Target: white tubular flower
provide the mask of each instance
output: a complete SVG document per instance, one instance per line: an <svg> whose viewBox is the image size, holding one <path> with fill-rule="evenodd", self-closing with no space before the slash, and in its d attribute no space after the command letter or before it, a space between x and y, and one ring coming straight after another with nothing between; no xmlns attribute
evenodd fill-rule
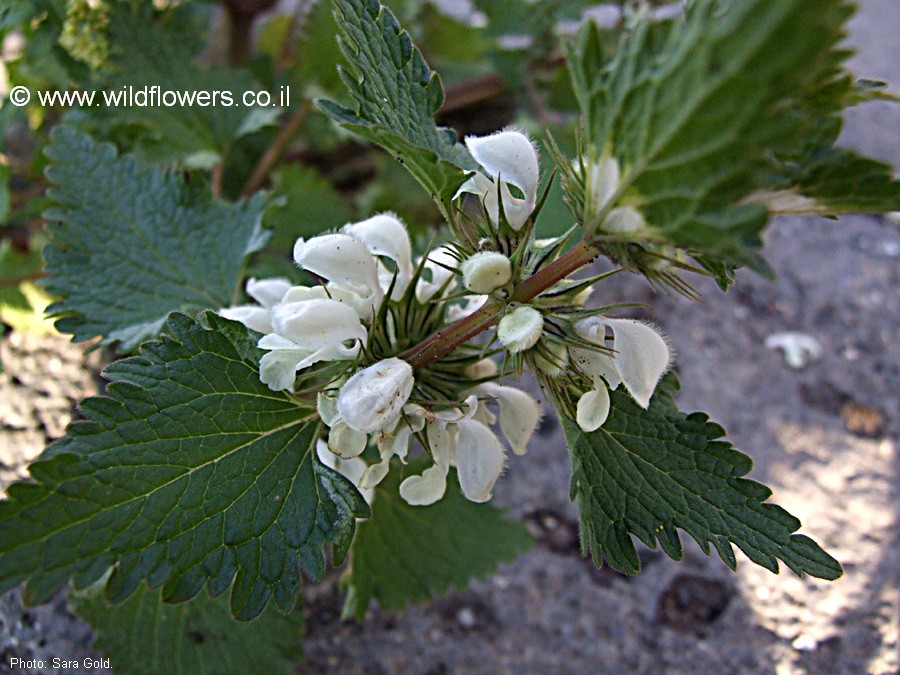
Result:
<svg viewBox="0 0 900 675"><path fill-rule="evenodd" d="M366 332L357 314L352 308L333 300L325 299L312 299L304 301L277 304L271 311L274 332L264 336L258 342L259 348L270 351L260 360L260 379L273 390L291 389L297 372L302 369L321 361L353 359L359 351L359 341L365 340ZM351 341L355 343L349 347L344 344Z"/></svg>
<svg viewBox="0 0 900 675"><path fill-rule="evenodd" d="M582 430L589 433L597 430L606 422L610 409L610 398L607 388L603 382L598 379L595 382L595 389L587 392L580 398L577 405L576 420Z"/></svg>
<svg viewBox="0 0 900 675"><path fill-rule="evenodd" d="M618 161L609 155L605 155L597 162L590 163L585 166L585 202L584 225L590 232L629 233L643 229L647 224L643 216L634 206L624 206L612 209L601 221L601 214L610 206L620 187L621 171ZM576 172L581 172L581 160L575 160L574 165Z"/></svg>
<svg viewBox="0 0 900 675"><path fill-rule="evenodd" d="M377 307L383 294L378 280L377 261L364 243L347 234L326 234L306 241L299 239L294 246L294 260L301 267L342 287L356 292Z"/></svg>
<svg viewBox="0 0 900 675"><path fill-rule="evenodd" d="M498 326L497 336L499 340L510 352L515 353L529 349L537 343L543 330L544 321L541 312L531 306L520 306L502 318Z"/></svg>
<svg viewBox="0 0 900 675"><path fill-rule="evenodd" d="M327 444L328 449L333 453L343 459L351 459L360 455L365 449L368 443L367 435L352 428L343 420L338 420L330 429Z"/></svg>
<svg viewBox="0 0 900 675"><path fill-rule="evenodd" d="M455 452L455 460L460 486L465 497L474 502L486 502L491 498L493 486L503 471L506 463L505 452L496 435L485 425L475 420L468 419L459 422Z"/></svg>
<svg viewBox="0 0 900 675"><path fill-rule="evenodd" d="M418 282L416 289L417 300L424 303L430 300L446 286L448 286L448 281L456 275L452 270L458 268L458 260L452 254L448 247L439 247L430 253L423 266L423 270L431 272L431 281L426 280L423 276Z"/></svg>
<svg viewBox="0 0 900 675"><path fill-rule="evenodd" d="M392 297L399 298L405 292L411 280L413 272L411 246L406 226L393 213L383 213L361 222L344 226L342 232L351 236L364 244L372 255L390 258L396 265L397 280ZM393 277L393 273L380 264L378 270L382 290L387 290Z"/></svg>
<svg viewBox="0 0 900 675"><path fill-rule="evenodd" d="M606 319L599 317L593 317L577 322L575 329L580 336L605 347L605 327L612 329L614 354L611 358L605 354L588 350L572 349L573 357L584 372L593 376L602 375L613 390L621 382L640 406L646 409L661 377L669 368L671 361L671 353L665 338L651 326L631 319Z"/></svg>
<svg viewBox="0 0 900 675"><path fill-rule="evenodd" d="M497 363L492 359L486 358L478 361L466 367L464 372L465 376L473 380L477 380L495 376L499 370Z"/></svg>
<svg viewBox="0 0 900 675"><path fill-rule="evenodd" d="M590 163L585 166L586 171L585 182L586 189L585 202L586 211L585 216L586 224L590 227L596 227L601 213L610 203L618 188L620 180L620 167L618 161L613 157L606 155L598 162ZM574 162L574 167L577 172L581 172L581 161L577 159Z"/></svg>
<svg viewBox="0 0 900 675"><path fill-rule="evenodd" d="M414 475L407 478L401 483L399 490L401 497L409 504L415 506L425 506L435 503L444 496L446 489L446 481L450 467L452 446L455 440L455 430L447 430L446 425L430 424L427 430L428 441L435 464L427 469L419 476Z"/></svg>
<svg viewBox="0 0 900 675"><path fill-rule="evenodd" d="M246 282L246 290L248 295L259 303L259 306L253 305L245 305L221 309L218 313L225 318L240 322L252 330L263 333L269 333L273 331L270 311L273 305L281 301L284 296L291 288L291 283L287 279L281 278L262 280L251 278Z"/></svg>
<svg viewBox="0 0 900 675"><path fill-rule="evenodd" d="M475 388L473 392L485 396L496 399L499 404L499 425L511 448L516 455L522 455L526 453L528 444L541 419L541 410L539 404L526 392L514 387L505 386L494 383L484 383ZM483 404L479 406L479 412L487 409ZM489 418L488 423L493 425L493 420Z"/></svg>
<svg viewBox="0 0 900 675"><path fill-rule="evenodd" d="M374 432L390 426L398 418L412 391L414 384L413 370L409 363L397 358L390 358L379 362L355 374L341 387L337 402L337 409L344 421L353 429L364 434Z"/></svg>
<svg viewBox="0 0 900 675"><path fill-rule="evenodd" d="M539 176L539 165L537 152L528 136L518 131L502 131L487 137L466 136L465 142L474 159L485 169L487 176L478 172L461 187L458 194L466 192L478 195L493 222L499 223L498 183L504 213L509 224L515 230L521 229L534 210L536 205ZM509 185L513 185L521 191L525 198L517 198L510 192Z"/></svg>
<svg viewBox="0 0 900 675"><path fill-rule="evenodd" d="M474 254L463 262L461 268L465 287L472 292L480 294L488 294L505 285L511 280L512 272L511 261L505 255L495 252L485 251Z"/></svg>

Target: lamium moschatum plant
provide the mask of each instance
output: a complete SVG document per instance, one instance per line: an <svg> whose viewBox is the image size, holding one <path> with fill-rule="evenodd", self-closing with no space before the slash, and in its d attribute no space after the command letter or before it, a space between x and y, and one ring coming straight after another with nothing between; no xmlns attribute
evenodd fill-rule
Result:
<svg viewBox="0 0 900 675"><path fill-rule="evenodd" d="M263 224L277 204L261 189L271 165L243 191L228 186L251 172L235 169L233 147L279 123L279 110L228 108L192 131L188 110L70 110L52 129L46 149L46 280L58 331L115 348L122 357L105 368L106 391L80 403L81 417L29 467L30 477L10 486L0 509L0 589L24 584L27 603L46 603L65 585L90 620L100 596L125 623L152 625L138 601L174 609L212 604L237 630L273 625L295 605L303 578L322 579L327 565L344 566L345 615L362 618L373 599L388 611L425 600L513 558L530 544L525 530L490 503L497 483L519 470L542 416L557 416L568 445L572 496L579 508L582 552L627 575L640 572L636 541L681 560L682 532L735 569L738 549L755 565L831 580L842 575L840 563L799 530L800 521L772 502L770 489L745 477L753 465L705 415L675 408L677 354L657 325L629 318L630 297L599 305L618 273L641 274L655 289L696 300L692 278L712 277L725 292L741 267L768 274L760 236L773 215L873 213L900 210L900 187L890 167L835 146L844 110L884 93L851 78L842 41L854 4L845 0L694 0L664 19L634 2L613 34L588 20L565 44L565 62L578 112L565 137L530 123L463 137L433 122L444 100L443 86L389 9L375 0L329 0L343 57L342 90L318 85L319 134L363 139L388 151L431 199L442 225L436 236L391 209L376 208L282 242L276 252L293 266L257 265L272 232ZM181 53L162 20L183 9L109 1L93 31L104 38L79 63L86 87L116 87L132 76L114 61L123 44L137 44L128 58L162 78L246 82L249 71L225 68L164 72L141 51L154 34L165 60ZM568 220L543 229L549 191L561 186ZM414 540L430 541L432 526L444 534L441 563L422 557ZM400 513L415 514L422 531L400 528ZM64 41L87 48L70 24ZM246 141L242 152L263 156L263 149Z"/></svg>

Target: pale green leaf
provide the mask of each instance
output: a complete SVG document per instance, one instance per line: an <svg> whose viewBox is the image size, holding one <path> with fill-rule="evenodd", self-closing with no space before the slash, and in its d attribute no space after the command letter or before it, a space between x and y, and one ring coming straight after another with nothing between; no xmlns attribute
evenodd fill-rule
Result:
<svg viewBox="0 0 900 675"><path fill-rule="evenodd" d="M854 80L843 70L848 53L842 46L846 23L854 8L844 0L698 0L688 4L686 14L673 21L640 21L624 34L614 61L602 66L599 32L588 25L568 54L575 88L586 120L586 140L598 152L607 151L618 160L624 173L615 202L637 207L646 219L651 239L736 264L753 263L768 216L766 207L748 197L782 186L785 166L828 151L839 131L844 107L854 101ZM871 184L872 165L842 162L843 167L856 171L838 182L831 171L826 193L840 196L841 211L864 210L890 202L890 194L896 195L896 184L881 179Z"/></svg>
<svg viewBox="0 0 900 675"><path fill-rule="evenodd" d="M104 343L120 342L122 351L129 351L145 339L158 333L170 311L192 312L229 306L237 293L245 257L263 246L267 235L260 227L262 201L260 197L241 204L226 204L186 185L182 176L139 164L130 157L118 157L112 145L98 144L80 132L62 126L55 129L46 153L52 161L46 172L52 186L48 193L56 207L46 213L51 242L45 250L49 278L46 289L63 300L49 307L59 331L72 333L76 342L100 336Z"/></svg>
<svg viewBox="0 0 900 675"><path fill-rule="evenodd" d="M198 322L183 314L172 314L160 341L143 344L139 356L115 362L105 370L109 395L82 401L81 410L86 419L70 425L64 438L54 443L29 469L33 482L18 482L9 487L9 501L0 502L0 593L25 581L28 603L45 602L71 578L78 589L87 587L113 568L105 593L108 600L118 603L133 594L144 579L170 603L192 599L205 585L214 597L231 587L231 611L239 620L256 617L272 597L284 612L292 608L301 583L301 570L316 579L324 572L323 545L352 532L356 518L368 516L368 507L351 482L317 462L318 419L284 392L272 392L259 380L257 338L241 325L206 312Z"/></svg>
<svg viewBox="0 0 900 675"><path fill-rule="evenodd" d="M387 477L378 487L372 509L372 519L359 525L351 550L351 573L348 583L348 603L344 610L362 619L372 598L386 611L399 611L412 602L423 602L445 592L453 585L463 590L471 580L493 572L500 562L510 562L531 546L532 539L522 525L507 519L503 511L490 505L470 502L461 494L455 471L451 471L445 496L431 506L410 506L399 496L399 486L404 473L399 463L395 463ZM416 466L408 472L418 472Z"/></svg>
<svg viewBox="0 0 900 675"><path fill-rule="evenodd" d="M683 529L709 554L711 543L728 566L737 566L732 544L736 545L754 562L776 573L779 559L797 573L833 580L842 575L841 565L805 535L794 534L801 522L780 507L766 502L772 492L765 486L743 477L752 469L752 461L723 440L724 430L700 413L686 415L676 410L672 396L678 388L677 379L670 374L660 385L647 412L636 405L628 394L620 390L611 392L612 405L609 417L599 430L585 434L572 419L560 415L573 463L572 494L580 507L582 547L591 552L598 566L604 558L612 567L626 574L636 574L641 567L631 534L655 549L657 541L671 558L680 560L684 554L678 531Z"/></svg>

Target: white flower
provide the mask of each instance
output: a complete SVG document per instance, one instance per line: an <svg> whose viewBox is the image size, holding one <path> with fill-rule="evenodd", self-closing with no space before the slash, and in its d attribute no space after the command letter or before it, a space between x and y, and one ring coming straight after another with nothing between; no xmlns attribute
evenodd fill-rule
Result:
<svg viewBox="0 0 900 675"><path fill-rule="evenodd" d="M583 225L590 232L628 233L643 229L647 225L643 216L634 206L625 206L612 209L601 221L601 216L611 204L620 187L621 169L617 159L605 154L598 162L590 162L585 165L585 212L583 216ZM574 165L576 172L581 172L581 160L575 160Z"/></svg>
<svg viewBox="0 0 900 675"><path fill-rule="evenodd" d="M597 430L606 422L610 409L610 397L606 385L598 379L594 381L596 388L583 394L577 403L576 420L580 428L589 433Z"/></svg>
<svg viewBox="0 0 900 675"><path fill-rule="evenodd" d="M502 198L503 210L509 225L515 230L521 229L534 210L536 205L539 176L538 155L530 139L523 133L516 131L502 131L486 137L467 136L465 142L474 159L483 167L487 174L477 173L462 186L458 193L473 193L479 196L490 218L495 224L499 223L499 198ZM523 198L516 198L509 189L510 184L521 190Z"/></svg>
<svg viewBox="0 0 900 675"><path fill-rule="evenodd" d="M472 392L497 400L499 404L499 426L515 454L522 455L526 453L528 444L541 419L541 410L539 404L527 393L517 388L500 385L492 382L479 385ZM475 416L490 426L495 423L496 418L482 401Z"/></svg>
<svg viewBox="0 0 900 675"><path fill-rule="evenodd" d="M499 323L497 334L498 339L510 352L515 353L529 349L535 345L539 340L543 330L544 321L540 311L530 306L520 306L503 317Z"/></svg>
<svg viewBox="0 0 900 675"><path fill-rule="evenodd" d="M431 252L423 266L423 272L430 272L432 278L428 281L424 275L419 279L416 289L416 294L418 301L423 303L432 299L435 295L448 287L450 281L455 275L454 271L458 266L458 260L452 253L450 248L441 246Z"/></svg>
<svg viewBox="0 0 900 675"><path fill-rule="evenodd" d="M387 257L395 263L397 279L392 297L397 298L401 297L410 283L413 273L411 245L406 227L393 213L384 213L358 223L345 225L341 231L353 237L365 245L373 256ZM379 261L377 266L380 286L385 292L390 285L394 273L390 271Z"/></svg>
<svg viewBox="0 0 900 675"><path fill-rule="evenodd" d="M471 501L482 502L490 499L493 486L505 467L505 453L502 445L494 432L484 423L473 418L479 410L479 403L476 395L472 394L464 401L463 409L433 412L415 404L407 405L405 410L408 414L424 418L429 448L435 464L418 476L410 476L401 483L400 494L410 505L427 505L436 502L444 495L449 467L455 464L463 494Z"/></svg>
<svg viewBox="0 0 900 675"><path fill-rule="evenodd" d="M280 303L271 309L273 332L259 339L258 347L270 351L260 360L260 379L273 390L292 389L295 376L298 371L321 361L354 359L359 351L359 341L366 340L366 331L354 309L333 299L311 299L303 301Z"/></svg>
<svg viewBox="0 0 900 675"><path fill-rule="evenodd" d="M665 338L653 327L635 320L625 319L608 319L600 317L592 317L575 323L575 329L579 336L602 346L611 347L615 350L612 356L596 351L578 348L570 349L574 360L582 371L594 377L602 376L613 390L621 382L639 405L646 409L661 377L669 368L671 361L671 353ZM611 329L613 336L612 346L606 343L606 327Z"/></svg>
<svg viewBox="0 0 900 675"><path fill-rule="evenodd" d="M396 421L412 392L414 381L413 370L409 363L398 358L390 358L381 361L355 374L341 387L337 401L337 410L348 426L363 434L374 432L389 426Z"/></svg>
<svg viewBox="0 0 900 675"><path fill-rule="evenodd" d="M294 247L294 258L296 263L303 268L330 281L337 287L352 291L375 307L380 303L383 293L379 283L376 260L366 246L362 242L347 234L328 234L305 241L299 238Z"/></svg>
<svg viewBox="0 0 900 675"><path fill-rule="evenodd" d="M240 322L252 330L263 333L269 333L273 331L270 312L272 306L281 301L292 285L287 279L281 278L262 280L250 278L246 284L246 291L249 296L258 302L260 306L252 305L245 305L221 309L218 313L225 318Z"/></svg>
<svg viewBox="0 0 900 675"><path fill-rule="evenodd" d="M499 252L483 251L474 254L463 262L461 268L465 287L472 292L480 294L488 294L508 283L512 276L512 269L510 259Z"/></svg>

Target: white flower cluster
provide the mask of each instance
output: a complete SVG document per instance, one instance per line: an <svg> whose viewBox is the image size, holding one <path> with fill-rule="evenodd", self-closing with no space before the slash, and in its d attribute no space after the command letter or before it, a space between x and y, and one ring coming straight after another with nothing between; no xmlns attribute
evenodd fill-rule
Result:
<svg viewBox="0 0 900 675"><path fill-rule="evenodd" d="M623 385L638 404L646 408L661 376L669 366L670 351L663 337L651 326L635 321L598 316L563 322L570 336L567 342L554 310L581 309L590 289L562 279L548 295L528 302L508 302L516 283L550 256L544 252L564 247L560 240L534 242L532 229L539 179L538 153L529 138L519 131L504 131L488 137L465 139L471 154L482 167L460 188L457 199L471 192L479 198L486 214L477 251L455 246L440 247L414 265L406 226L389 212L342 228L339 232L297 241L293 254L296 264L324 281L319 287L292 286L286 279L248 280L246 293L259 304L222 309L221 314L263 334L257 345L266 352L260 363L260 379L272 389L293 391L297 382L312 383L303 394L316 396L317 413L329 431L318 447L321 460L345 474L367 493L384 479L395 457L405 464L414 438L421 440L434 464L419 475L408 476L400 485L401 496L412 505L429 505L444 496L450 468L455 466L463 495L475 502L487 501L506 464L506 452L495 425L515 454L523 454L540 418L540 406L527 392L499 384L498 365L473 347L465 358L444 362L432 375L400 357L402 339L390 308L403 306L404 316L425 317L437 302L441 306L439 329L470 315L490 299L503 304L496 337L512 359L525 360L540 378L571 376L571 382L593 381L591 390L578 393L577 422L586 431L595 431L605 422L611 406L608 390ZM620 180L616 160L607 159L589 169L590 208L598 214L609 206ZM626 207L610 211L603 221L605 230L627 230L638 212ZM454 385L437 389L446 400L435 400L432 377L444 381L448 372L458 375ZM391 354L377 361L371 354Z"/></svg>
<svg viewBox="0 0 900 675"><path fill-rule="evenodd" d="M461 406L435 410L410 400L416 382L411 364L392 356L334 383L335 389L318 395L317 412L329 429L326 446L335 458L326 462L352 478L364 491L375 487L384 477L394 456L405 462L413 436L424 432L434 464L423 475L406 478L401 487L401 494L410 504L432 504L444 495L449 467L456 466L463 493L472 501L486 501L506 464L506 451L491 427L497 423L515 453L523 453L540 417L540 407L532 397L517 389L487 381L463 393ZM409 236L404 225L393 214L383 214L359 223L347 225L338 233L298 241L293 252L296 264L327 281L318 287L292 286L286 279L248 280L246 293L260 304L221 309L220 314L265 334L257 345L267 351L260 363L260 379L273 390L292 390L298 373L325 361L345 361L352 367L366 342L377 311L393 283L392 300L404 296L414 276ZM447 248L438 248L422 265L431 275L421 274L414 292L418 302L428 304L439 294L450 295L458 261ZM481 295L470 297L464 306L448 304L447 321L454 321L477 309L486 299ZM497 376L496 364L489 360L474 364L483 379ZM359 458L372 439L380 459L369 466ZM493 402L499 403L499 416L489 409ZM382 258L393 263L389 270Z"/></svg>

